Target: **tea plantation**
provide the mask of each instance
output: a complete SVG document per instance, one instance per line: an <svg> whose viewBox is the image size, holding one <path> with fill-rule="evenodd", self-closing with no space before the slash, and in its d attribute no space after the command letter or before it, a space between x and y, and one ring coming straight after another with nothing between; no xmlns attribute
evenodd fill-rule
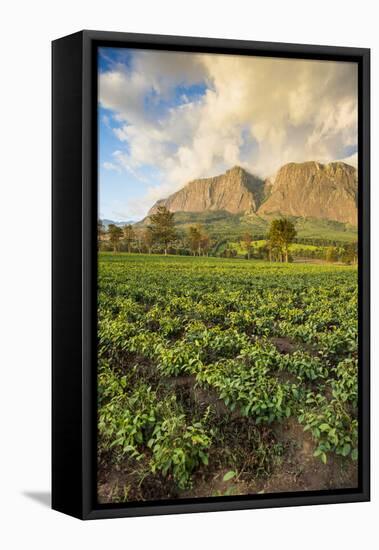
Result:
<svg viewBox="0 0 379 550"><path fill-rule="evenodd" d="M98 325L98 499L103 502L116 502L317 489L355 486L357 470L357 268L349 266L287 264L231 259L112 253L99 253Z"/></svg>

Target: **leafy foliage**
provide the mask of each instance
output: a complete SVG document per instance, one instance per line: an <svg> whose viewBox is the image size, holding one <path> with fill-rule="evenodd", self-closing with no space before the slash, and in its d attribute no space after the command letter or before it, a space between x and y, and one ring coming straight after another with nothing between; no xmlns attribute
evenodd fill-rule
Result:
<svg viewBox="0 0 379 550"><path fill-rule="evenodd" d="M124 376L118 378L104 362L99 374L99 414L98 427L100 438L100 452L112 451L114 460L120 462L126 455L141 461L150 448L149 467L152 473L160 470L164 476L171 474L182 490L191 484L191 473L200 464L208 464L208 449L211 443L211 435L206 433L202 419L189 425L174 395L159 398L158 393L145 383L140 381L133 384L132 377Z"/></svg>
<svg viewBox="0 0 379 550"><path fill-rule="evenodd" d="M286 218L273 219L270 225L268 236L268 242L271 253L273 253L279 257L280 261L283 261L283 256L288 263L288 254L289 246L293 241L297 233L293 222Z"/></svg>
<svg viewBox="0 0 379 550"><path fill-rule="evenodd" d="M171 213L166 207L162 206L158 206L156 213L150 215L150 224L149 228L152 236L153 242L158 242L164 248L165 254L167 254L167 250L170 243L175 239L176 235L176 231L174 225L174 213Z"/></svg>
<svg viewBox="0 0 379 550"><path fill-rule="evenodd" d="M159 475L174 482L180 491L190 487L196 474L209 467L218 426L214 419L220 402L233 415L264 429L293 417L313 437L315 457L326 463L332 453L353 461L357 459L357 303L358 298L356 268L352 266L310 265L243 261L211 258L112 254L100 254L99 270L98 317L99 364L98 381L99 416L99 455L119 464L128 459L142 465L148 475ZM190 408L175 389L183 381L187 384L189 379L195 390L216 396L216 400ZM266 456L264 449L256 447L251 452L257 464L259 456ZM233 483L239 475L233 463L226 463L223 472L236 471ZM287 341L287 349L279 349L277 339Z"/></svg>
<svg viewBox="0 0 379 550"><path fill-rule="evenodd" d="M120 240L123 236L123 231L120 227L115 225L116 224L110 224L108 228L108 231L109 239L113 247L113 250L116 251L118 250Z"/></svg>

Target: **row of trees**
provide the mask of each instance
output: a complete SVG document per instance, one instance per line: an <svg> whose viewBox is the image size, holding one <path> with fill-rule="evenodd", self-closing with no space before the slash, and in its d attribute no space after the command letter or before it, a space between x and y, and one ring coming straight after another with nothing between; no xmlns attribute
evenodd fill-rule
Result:
<svg viewBox="0 0 379 550"><path fill-rule="evenodd" d="M160 206L149 218L149 225L138 228L128 225L121 227L111 223L106 230L100 220L98 224L98 237L101 248L116 251L125 250L129 252L133 251L141 253L162 252L166 255L171 252L183 255L208 255L216 252L217 246L201 225L190 226L187 230L185 236L179 235L175 227L174 213L170 212L166 207ZM242 237L240 242L245 252L246 259L261 258L279 262L288 262L292 260L289 252L291 244L297 241L296 237L297 233L294 223L286 218L273 219L270 225L265 246L254 247L254 240L252 234L247 231ZM322 247L316 250L298 249L292 254L300 257L304 256L321 259L332 262L341 261L348 263L357 263L357 246L355 242L351 245ZM219 255L230 257L238 256L236 250L226 246Z"/></svg>
<svg viewBox="0 0 379 550"><path fill-rule="evenodd" d="M357 242L353 242L339 247L331 246L326 249L325 256L326 261L331 262L342 262L348 264L357 264L358 260L358 249Z"/></svg>
<svg viewBox="0 0 379 550"><path fill-rule="evenodd" d="M157 208L156 213L151 215L149 221L149 225L144 229L139 229L135 230L130 224L123 227L110 223L106 231L100 220L98 224L98 238L100 242L105 240L109 242L114 252L118 251L124 247L129 252L136 248L138 252L148 251L150 254L154 246L163 251L166 256L171 245L175 244L179 237L175 228L174 219L174 214L163 206ZM184 245L189 248L193 255L207 255L211 247L211 240L209 236L200 225L189 227Z"/></svg>
<svg viewBox="0 0 379 550"><path fill-rule="evenodd" d="M283 218L275 219L271 222L267 238L266 245L258 250L254 249L254 242L252 234L247 231L241 238L240 242L246 253L246 259L250 259L252 256L260 258L264 258L270 261L289 262L289 248L293 241L297 233L296 232L295 226L290 220ZM226 249L224 256L231 257L236 256L237 254L236 250L230 249Z"/></svg>
<svg viewBox="0 0 379 550"><path fill-rule="evenodd" d="M163 247L165 255L167 254L170 243L176 239L176 233L174 223L174 214L170 212L164 207L159 207L157 213L150 217L150 225L145 229L141 231L135 231L132 225L127 225L123 227L113 224L109 225L106 231L101 221L98 222L98 237L99 241L108 240L112 247L114 252L119 251L122 244L125 244L128 252L130 253L134 244L139 252L144 248L150 252L154 243L158 243Z"/></svg>
<svg viewBox="0 0 379 550"><path fill-rule="evenodd" d="M98 228L98 237L101 248L107 250L111 249L116 252L125 250L129 252L133 251L142 252L151 251L152 245L153 245L151 232L147 229L143 231L135 231L131 225L127 225L123 227L118 226L114 224L109 224L107 231L99 221Z"/></svg>

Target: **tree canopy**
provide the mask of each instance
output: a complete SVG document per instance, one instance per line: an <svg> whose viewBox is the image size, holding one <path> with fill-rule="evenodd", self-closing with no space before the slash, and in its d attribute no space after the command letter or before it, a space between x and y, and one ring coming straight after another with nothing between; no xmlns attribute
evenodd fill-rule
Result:
<svg viewBox="0 0 379 550"><path fill-rule="evenodd" d="M270 257L273 253L279 260L288 262L288 254L289 246L293 241L297 234L294 223L285 217L272 220L268 235L268 244L270 253Z"/></svg>
<svg viewBox="0 0 379 550"><path fill-rule="evenodd" d="M127 245L128 252L130 253L131 249L131 245L134 240L135 240L136 236L132 226L129 224L125 226L123 231L124 235L124 238Z"/></svg>
<svg viewBox="0 0 379 550"><path fill-rule="evenodd" d="M247 232L243 235L242 240L243 246L244 246L247 252L247 258L250 259L251 253L252 243L253 239L251 234L248 232Z"/></svg>
<svg viewBox="0 0 379 550"><path fill-rule="evenodd" d="M150 216L150 224L149 228L152 234L153 243L154 241L163 247L165 255L167 254L168 248L171 243L176 239L176 233L174 225L174 213L172 213L164 206L158 206L156 213Z"/></svg>
<svg viewBox="0 0 379 550"><path fill-rule="evenodd" d="M108 229L108 233L110 242L112 243L114 252L118 250L120 241L123 236L123 232L122 228L119 227L114 224L109 224Z"/></svg>
<svg viewBox="0 0 379 550"><path fill-rule="evenodd" d="M208 253L211 243L210 237L205 231L202 226L198 224L199 225L193 226L188 227L187 237L188 245L194 255L197 254L199 255Z"/></svg>

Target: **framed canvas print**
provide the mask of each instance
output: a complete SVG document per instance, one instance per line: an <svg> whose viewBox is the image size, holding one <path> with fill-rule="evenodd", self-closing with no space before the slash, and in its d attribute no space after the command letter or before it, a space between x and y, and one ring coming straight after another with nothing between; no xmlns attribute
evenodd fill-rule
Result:
<svg viewBox="0 0 379 550"><path fill-rule="evenodd" d="M369 50L365 49L85 31L53 41L53 475L52 488L53 508L82 519L364 501L369 500L369 180Z"/></svg>

